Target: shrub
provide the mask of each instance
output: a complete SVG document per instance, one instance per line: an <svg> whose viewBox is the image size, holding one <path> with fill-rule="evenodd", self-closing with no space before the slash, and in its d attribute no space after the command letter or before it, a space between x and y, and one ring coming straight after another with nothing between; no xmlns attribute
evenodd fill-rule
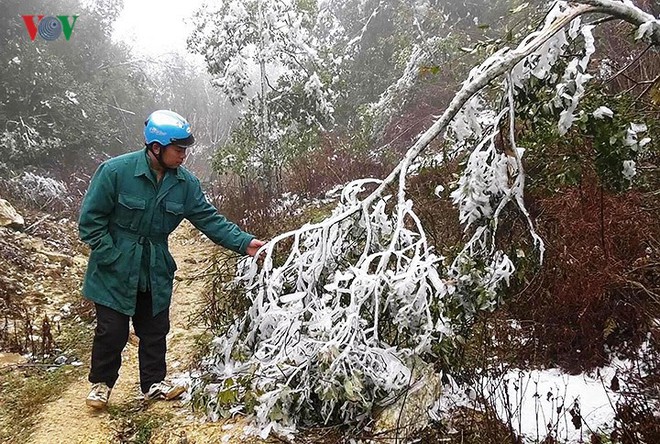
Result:
<svg viewBox="0 0 660 444"><path fill-rule="evenodd" d="M609 360L607 347L638 346L644 338L652 313L658 314L653 298L642 289L654 291L653 272L659 251L655 243L658 233L658 225L652 212L644 208L644 195L634 191L617 194L605 191L592 179L577 187L566 187L553 196L540 198L535 202L539 232L546 242L547 252L543 267L535 273L530 269L517 275L518 279L511 290L515 295L508 307L519 320L532 322L534 342L527 354L539 356L545 364L555 363L575 372L602 365Z"/></svg>

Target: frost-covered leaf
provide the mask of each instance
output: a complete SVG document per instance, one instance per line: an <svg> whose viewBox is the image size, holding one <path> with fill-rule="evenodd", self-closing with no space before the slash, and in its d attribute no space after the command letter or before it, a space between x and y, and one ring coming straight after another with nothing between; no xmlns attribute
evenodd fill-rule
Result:
<svg viewBox="0 0 660 444"><path fill-rule="evenodd" d="M605 106L600 106L593 112L593 116L598 119L602 119L605 117L612 118L614 114L612 110Z"/></svg>
<svg viewBox="0 0 660 444"><path fill-rule="evenodd" d="M650 20L646 22L639 26L635 34L635 40L650 40L652 35L655 31L654 28L660 27L660 20L654 19L656 20Z"/></svg>
<svg viewBox="0 0 660 444"><path fill-rule="evenodd" d="M632 180L635 175L637 174L636 169L636 163L632 160L627 160L623 162L623 168L622 173L624 177L628 180Z"/></svg>

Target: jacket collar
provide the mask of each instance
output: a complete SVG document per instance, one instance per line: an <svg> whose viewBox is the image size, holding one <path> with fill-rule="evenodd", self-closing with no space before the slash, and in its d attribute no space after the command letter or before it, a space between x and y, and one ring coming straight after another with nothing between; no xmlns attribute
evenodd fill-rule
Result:
<svg viewBox="0 0 660 444"><path fill-rule="evenodd" d="M138 155L137 158L134 176L144 176L150 179L153 179L153 175L149 163L148 153L144 149L140 151L143 155ZM185 176L183 173L182 168L177 168L173 170L168 170L175 175L178 180L185 180Z"/></svg>
<svg viewBox="0 0 660 444"><path fill-rule="evenodd" d="M147 154L145 150L141 150L141 155L138 155L136 161L135 173L134 176L139 176L143 175L147 177L147 178L151 178L152 176L149 165Z"/></svg>
<svg viewBox="0 0 660 444"><path fill-rule="evenodd" d="M177 179L181 180L185 180L185 176L183 173L182 167L178 167L177 169L176 167L176 175Z"/></svg>

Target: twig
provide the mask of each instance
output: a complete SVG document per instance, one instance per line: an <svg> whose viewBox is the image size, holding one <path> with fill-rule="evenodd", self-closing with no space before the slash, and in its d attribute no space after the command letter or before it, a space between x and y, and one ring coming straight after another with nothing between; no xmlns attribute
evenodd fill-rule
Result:
<svg viewBox="0 0 660 444"><path fill-rule="evenodd" d="M604 255L607 260L608 256L608 251L605 240L604 212L603 188L603 186L601 183L600 190L600 200L599 204L600 210L600 231L601 243Z"/></svg>
<svg viewBox="0 0 660 444"><path fill-rule="evenodd" d="M47 214L32 224L25 228L24 232L29 232L29 231L37 226L43 222L50 217L50 214Z"/></svg>
<svg viewBox="0 0 660 444"><path fill-rule="evenodd" d="M132 111L121 108L117 106L113 105L109 103L106 103L106 105L121 112L126 113L132 115L136 115L136 113ZM116 98L115 99L116 101Z"/></svg>
<svg viewBox="0 0 660 444"><path fill-rule="evenodd" d="M659 295L647 289L642 283L628 279L625 279L625 282L634 286L642 290L652 299L657 303L660 304L660 299Z"/></svg>
<svg viewBox="0 0 660 444"><path fill-rule="evenodd" d="M604 81L603 83L608 83L615 79L617 77L622 74L642 57L653 45L654 44L649 44L641 53L625 66L612 76Z"/></svg>
<svg viewBox="0 0 660 444"><path fill-rule="evenodd" d="M659 81L660 81L660 75L658 75L655 79L647 81L640 82L639 84L648 84L644 90L639 95L636 100L637 101L641 100L642 97Z"/></svg>
<svg viewBox="0 0 660 444"><path fill-rule="evenodd" d="M407 396L409 392L412 385L412 380L415 367L414 361L411 370L408 385L404 393L399 414L397 418L396 429L395 443L399 443L399 436L401 417L402 417L404 408L406 404Z"/></svg>

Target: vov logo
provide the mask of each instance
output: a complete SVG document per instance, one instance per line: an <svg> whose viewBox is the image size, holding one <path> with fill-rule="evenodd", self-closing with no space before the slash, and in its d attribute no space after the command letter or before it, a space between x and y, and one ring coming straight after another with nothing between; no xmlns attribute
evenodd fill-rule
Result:
<svg viewBox="0 0 660 444"><path fill-rule="evenodd" d="M22 17L31 40L34 41L38 32L41 38L48 41L52 41L58 39L63 33L67 42L70 38L76 21L79 16L77 15L70 16L62 15L55 16L33 15L22 15Z"/></svg>

